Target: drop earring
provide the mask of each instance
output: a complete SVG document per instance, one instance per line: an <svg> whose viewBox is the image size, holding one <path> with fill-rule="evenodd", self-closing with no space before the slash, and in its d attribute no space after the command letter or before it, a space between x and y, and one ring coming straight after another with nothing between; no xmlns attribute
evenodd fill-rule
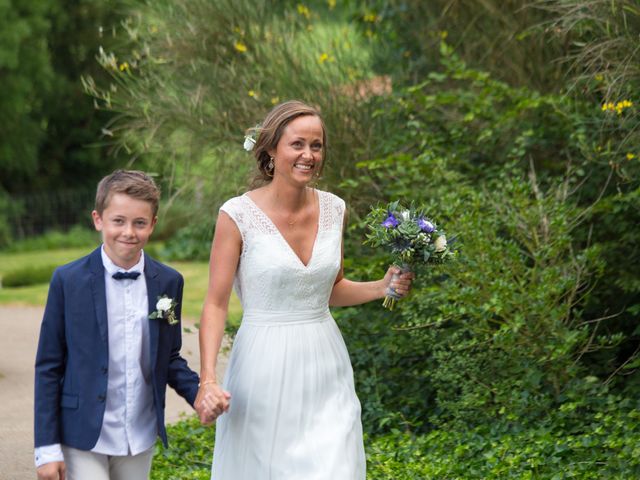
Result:
<svg viewBox="0 0 640 480"><path fill-rule="evenodd" d="M269 161L267 165L267 174L268 176L273 177L274 173L274 167L275 169L274 162L274 158L275 157L271 156Z"/></svg>

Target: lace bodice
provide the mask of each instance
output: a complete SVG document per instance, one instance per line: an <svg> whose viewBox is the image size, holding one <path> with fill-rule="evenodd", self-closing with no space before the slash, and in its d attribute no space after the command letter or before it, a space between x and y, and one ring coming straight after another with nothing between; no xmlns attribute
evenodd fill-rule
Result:
<svg viewBox="0 0 640 480"><path fill-rule="evenodd" d="M234 284L235 289L241 301L244 311L303 311L326 308L336 276L340 268L342 231L345 206L344 200L328 192L317 190L319 198L319 207L318 230L310 259L306 267L302 262L267 215L245 194L228 200L220 209L228 214L235 222L241 234L243 243L240 260Z"/></svg>

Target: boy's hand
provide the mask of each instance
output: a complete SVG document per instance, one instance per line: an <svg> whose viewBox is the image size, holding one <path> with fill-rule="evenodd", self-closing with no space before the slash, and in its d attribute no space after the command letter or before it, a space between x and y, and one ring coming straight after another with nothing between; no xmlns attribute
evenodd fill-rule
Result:
<svg viewBox="0 0 640 480"><path fill-rule="evenodd" d="M199 389L194 405L202 424L206 425L212 423L216 418L229 409L229 402L231 397L230 393L223 390L216 383L208 383L202 385Z"/></svg>
<svg viewBox="0 0 640 480"><path fill-rule="evenodd" d="M66 472L66 467L64 462L52 462L42 465L37 468L37 476L38 480L65 480Z"/></svg>

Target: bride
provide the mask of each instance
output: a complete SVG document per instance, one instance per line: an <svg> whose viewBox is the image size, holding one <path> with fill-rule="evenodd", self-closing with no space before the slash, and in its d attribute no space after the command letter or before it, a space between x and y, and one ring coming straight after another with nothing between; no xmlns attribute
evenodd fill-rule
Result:
<svg viewBox="0 0 640 480"><path fill-rule="evenodd" d="M217 421L212 480L321 480L365 479L366 470L359 402L354 389L353 372L343 339L328 306L350 306L382 298L390 285L403 296L409 291L412 274L395 275L400 270L391 266L382 280L367 282L350 281L343 276L342 244L345 204L338 196L308 186L322 171L326 145L325 126L318 112L303 102L291 101L275 106L258 129L254 151L262 186L229 200L221 207L211 249L209 285L203 309L200 328L201 381L198 398L214 402ZM242 323L236 335L223 385L219 386L215 372L231 291L234 286L244 309Z"/></svg>

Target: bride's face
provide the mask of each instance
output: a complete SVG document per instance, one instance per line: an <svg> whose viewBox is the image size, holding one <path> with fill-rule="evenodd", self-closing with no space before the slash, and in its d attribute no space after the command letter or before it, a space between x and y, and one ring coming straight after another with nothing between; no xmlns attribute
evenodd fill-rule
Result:
<svg viewBox="0 0 640 480"><path fill-rule="evenodd" d="M321 121L317 116L307 115L296 118L286 126L275 150L269 152L274 159L274 179L279 178L296 183L305 185L311 181L316 173L320 171L323 159L323 130Z"/></svg>

